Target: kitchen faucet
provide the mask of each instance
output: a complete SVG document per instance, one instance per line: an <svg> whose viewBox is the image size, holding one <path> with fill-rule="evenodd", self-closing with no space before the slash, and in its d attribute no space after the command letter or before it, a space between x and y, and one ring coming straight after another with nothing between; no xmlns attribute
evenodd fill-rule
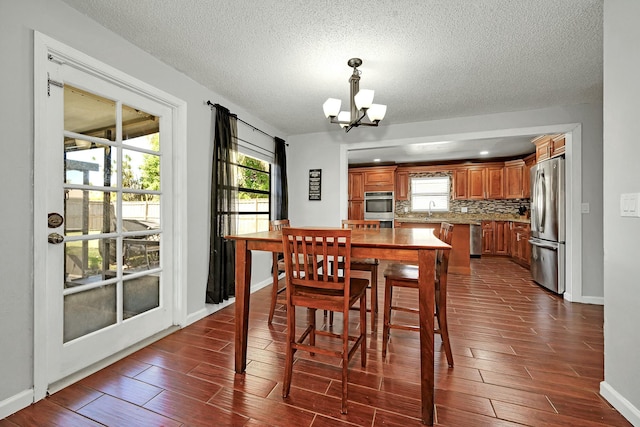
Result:
<svg viewBox="0 0 640 427"><path fill-rule="evenodd" d="M429 203L428 214L429 219L432 215L432 207L435 207L435 203L432 199Z"/></svg>

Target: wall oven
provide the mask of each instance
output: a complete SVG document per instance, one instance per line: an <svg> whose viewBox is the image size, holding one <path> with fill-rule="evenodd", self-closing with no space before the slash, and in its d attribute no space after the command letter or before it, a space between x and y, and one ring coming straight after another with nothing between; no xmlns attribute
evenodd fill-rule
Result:
<svg viewBox="0 0 640 427"><path fill-rule="evenodd" d="M378 192L365 192L365 205L364 220L379 220L381 228L393 228L394 214L394 207L395 203L394 198L394 193L391 191L382 191Z"/></svg>

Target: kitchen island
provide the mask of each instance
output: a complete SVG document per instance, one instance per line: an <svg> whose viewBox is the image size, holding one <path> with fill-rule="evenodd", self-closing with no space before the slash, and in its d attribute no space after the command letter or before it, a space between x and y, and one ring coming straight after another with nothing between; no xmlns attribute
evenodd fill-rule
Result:
<svg viewBox="0 0 640 427"><path fill-rule="evenodd" d="M403 218L395 217L395 228L428 228L434 230L437 237L441 222L447 222L454 225L453 235L453 239L451 244L452 248L449 260L448 272L458 274L467 275L471 275L470 262L470 225L481 225L480 221L461 219L450 219L435 218L431 219L419 218Z"/></svg>

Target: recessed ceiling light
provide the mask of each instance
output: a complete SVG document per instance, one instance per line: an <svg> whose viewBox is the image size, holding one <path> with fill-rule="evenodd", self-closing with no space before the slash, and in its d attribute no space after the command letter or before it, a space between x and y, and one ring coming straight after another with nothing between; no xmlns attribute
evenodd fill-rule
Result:
<svg viewBox="0 0 640 427"><path fill-rule="evenodd" d="M482 151L478 154L483 155L488 155L489 153L489 151Z"/></svg>
<svg viewBox="0 0 640 427"><path fill-rule="evenodd" d="M378 158L377 158L372 160L375 162L379 162L382 160Z"/></svg>

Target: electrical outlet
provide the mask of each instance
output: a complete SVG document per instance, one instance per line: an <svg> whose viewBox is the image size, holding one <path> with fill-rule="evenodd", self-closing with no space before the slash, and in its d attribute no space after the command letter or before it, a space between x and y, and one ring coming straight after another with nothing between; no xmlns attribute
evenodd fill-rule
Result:
<svg viewBox="0 0 640 427"><path fill-rule="evenodd" d="M468 209L467 207L461 207L461 213L467 213Z"/></svg>

